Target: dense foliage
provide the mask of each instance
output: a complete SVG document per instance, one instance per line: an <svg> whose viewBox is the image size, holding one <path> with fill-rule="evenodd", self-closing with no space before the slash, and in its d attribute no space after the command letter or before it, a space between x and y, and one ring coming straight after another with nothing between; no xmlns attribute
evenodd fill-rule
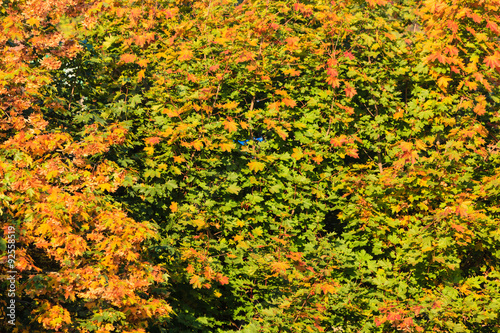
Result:
<svg viewBox="0 0 500 333"><path fill-rule="evenodd" d="M500 0L332 0L302 1L224 0L175 1L171 0L57 0L3 1L0 10L0 131L0 210L4 236L11 225L17 227L16 262L18 273L17 332L398 332L496 332L500 327L500 157L499 130L500 36ZM0 328L11 329L5 316L7 300L2 301ZM1 241L3 271L7 271L7 241Z"/></svg>

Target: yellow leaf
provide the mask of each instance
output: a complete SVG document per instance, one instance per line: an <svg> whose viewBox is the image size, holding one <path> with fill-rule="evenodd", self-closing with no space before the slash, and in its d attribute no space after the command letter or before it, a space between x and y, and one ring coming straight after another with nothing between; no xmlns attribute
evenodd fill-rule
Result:
<svg viewBox="0 0 500 333"><path fill-rule="evenodd" d="M170 206L171 211L175 213L176 212L178 211L178 206L177 202L172 202Z"/></svg>
<svg viewBox="0 0 500 333"><path fill-rule="evenodd" d="M174 157L174 162L178 163L182 163L182 162L186 161L184 157L182 156L174 156L173 159Z"/></svg>
<svg viewBox="0 0 500 333"><path fill-rule="evenodd" d="M58 170L53 170L47 173L47 180L51 180L53 178L58 175Z"/></svg>
<svg viewBox="0 0 500 333"><path fill-rule="evenodd" d="M437 83L440 88L445 89L448 85L449 81L451 81L451 79L447 77L443 76L439 78Z"/></svg>
<svg viewBox="0 0 500 333"><path fill-rule="evenodd" d="M286 131L280 127L277 127L276 129L276 133L285 141L288 136L288 135L287 131Z"/></svg>
<svg viewBox="0 0 500 333"><path fill-rule="evenodd" d="M283 262L274 262L272 263L271 264L271 268L276 272L283 272L291 266L287 263Z"/></svg>
<svg viewBox="0 0 500 333"><path fill-rule="evenodd" d="M223 108L228 109L234 109L238 106L238 102L234 101L230 102L229 102L223 105Z"/></svg>
<svg viewBox="0 0 500 333"><path fill-rule="evenodd" d="M252 161L247 164L250 170L255 172L264 170L265 164L257 161Z"/></svg>
<svg viewBox="0 0 500 333"><path fill-rule="evenodd" d="M245 249L249 248L249 247L248 243L244 241L240 241L237 245L236 247L238 248L242 248Z"/></svg>
<svg viewBox="0 0 500 333"><path fill-rule="evenodd" d="M198 140L197 140L193 142L192 145L197 151L199 151L203 148L203 144L202 141Z"/></svg>
<svg viewBox="0 0 500 333"><path fill-rule="evenodd" d="M227 143L223 143L219 144L220 149L223 151L228 151L228 152L232 150L234 147L234 143L229 142Z"/></svg>
<svg viewBox="0 0 500 333"><path fill-rule="evenodd" d="M416 140L415 142L415 146L420 150L425 150L427 147L425 143L421 140Z"/></svg>
<svg viewBox="0 0 500 333"><path fill-rule="evenodd" d="M105 183L103 184L99 184L99 188L102 190L105 190L110 191L111 189L111 185L109 183Z"/></svg>
<svg viewBox="0 0 500 333"><path fill-rule="evenodd" d="M193 52L191 50L187 49L184 49L179 52L179 56L178 60L183 61L187 61L193 58L194 56Z"/></svg>
<svg viewBox="0 0 500 333"><path fill-rule="evenodd" d="M294 151L292 155L291 155L293 158L297 160L301 159L304 155L300 149L298 148L293 148L293 152Z"/></svg>
<svg viewBox="0 0 500 333"><path fill-rule="evenodd" d="M263 233L263 231L261 227L258 227L253 230L253 235L257 237L262 235Z"/></svg>
<svg viewBox="0 0 500 333"><path fill-rule="evenodd" d="M36 25L38 28L40 23L39 20L36 18L33 17L29 19L26 22L27 24L31 26Z"/></svg>
<svg viewBox="0 0 500 333"><path fill-rule="evenodd" d="M194 225L199 229L201 229L206 224L204 220L202 219L196 219L191 221L193 225Z"/></svg>

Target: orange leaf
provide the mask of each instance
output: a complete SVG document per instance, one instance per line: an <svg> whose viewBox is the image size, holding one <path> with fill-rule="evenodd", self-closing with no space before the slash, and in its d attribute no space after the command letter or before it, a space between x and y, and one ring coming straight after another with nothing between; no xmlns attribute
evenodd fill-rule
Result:
<svg viewBox="0 0 500 333"><path fill-rule="evenodd" d="M347 97L350 98L351 98L358 93L357 92L353 87L351 87L348 83L345 89L344 88Z"/></svg>
<svg viewBox="0 0 500 333"><path fill-rule="evenodd" d="M142 80L145 76L145 70L142 70L138 72L138 77L137 75L138 82L141 82Z"/></svg>
<svg viewBox="0 0 500 333"><path fill-rule="evenodd" d="M197 151L200 151L203 147L203 142L199 140L197 140L193 142L192 145Z"/></svg>
<svg viewBox="0 0 500 333"><path fill-rule="evenodd" d="M288 45L289 46L295 46L300 40L300 38L298 37L289 37L285 39L285 41Z"/></svg>
<svg viewBox="0 0 500 333"><path fill-rule="evenodd" d="M290 107L294 107L296 106L296 102L293 100L288 98L284 98L282 101L283 104Z"/></svg>
<svg viewBox="0 0 500 333"><path fill-rule="evenodd" d="M337 290L336 286L329 284L325 284L320 287L325 295L329 293L332 294Z"/></svg>
<svg viewBox="0 0 500 333"><path fill-rule="evenodd" d="M230 132L236 132L237 130L237 123L235 122L231 119L224 121L224 128L228 130Z"/></svg>
<svg viewBox="0 0 500 333"><path fill-rule="evenodd" d="M200 276L196 275L194 275L190 280L190 284L196 289L198 289L202 287L202 278Z"/></svg>
<svg viewBox="0 0 500 333"><path fill-rule="evenodd" d="M159 137L150 137L145 139L145 143L149 145L154 145L160 142L161 138Z"/></svg>
<svg viewBox="0 0 500 333"><path fill-rule="evenodd" d="M177 58L181 61L187 61L193 58L194 56L193 52L192 51L188 49L184 49L179 52L179 58Z"/></svg>
<svg viewBox="0 0 500 333"><path fill-rule="evenodd" d="M223 285L228 284L229 282L229 278L219 273L218 275L217 273L217 278L220 284Z"/></svg>
<svg viewBox="0 0 500 333"><path fill-rule="evenodd" d="M459 225L455 224L453 224L450 226L458 232L464 232L466 230L464 226Z"/></svg>
<svg viewBox="0 0 500 333"><path fill-rule="evenodd" d="M229 102L223 105L223 108L228 109L234 109L238 106L238 102L234 101L230 101L232 102Z"/></svg>
<svg viewBox="0 0 500 333"><path fill-rule="evenodd" d="M500 35L500 30L498 26L495 22L491 21L488 21L486 27L490 29L493 32L498 35L499 33Z"/></svg>
<svg viewBox="0 0 500 333"><path fill-rule="evenodd" d="M136 56L135 54L123 54L120 56L120 60L126 63L131 63L135 61L137 57Z"/></svg>
<svg viewBox="0 0 500 333"><path fill-rule="evenodd" d="M144 67L146 67L149 61L146 59L142 59L136 62L139 66Z"/></svg>
<svg viewBox="0 0 500 333"><path fill-rule="evenodd" d="M500 67L500 54L499 52L495 52L493 55L486 57L485 58L484 63L488 66L494 69Z"/></svg>

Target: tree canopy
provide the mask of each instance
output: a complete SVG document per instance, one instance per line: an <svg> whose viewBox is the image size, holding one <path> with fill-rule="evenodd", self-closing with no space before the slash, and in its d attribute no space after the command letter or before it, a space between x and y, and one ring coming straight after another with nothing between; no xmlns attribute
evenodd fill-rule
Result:
<svg viewBox="0 0 500 333"><path fill-rule="evenodd" d="M15 226L15 269L17 273L16 326L6 322L8 297L0 301L1 329L23 332L494 332L500 328L500 111L500 0L441 0L243 0L3 0L0 9L0 219L4 237L0 242L2 273L8 272L8 232Z"/></svg>

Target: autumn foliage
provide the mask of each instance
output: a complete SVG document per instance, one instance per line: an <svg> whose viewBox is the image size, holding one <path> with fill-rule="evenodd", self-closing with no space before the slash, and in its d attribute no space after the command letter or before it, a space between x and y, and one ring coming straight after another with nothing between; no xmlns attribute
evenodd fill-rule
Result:
<svg viewBox="0 0 500 333"><path fill-rule="evenodd" d="M5 236L9 226L16 226L17 320L14 328L5 319L6 298L0 302L1 331L34 332L496 332L500 327L500 143L500 0L465 1L460 0L323 0L311 1L147 0L139 1L58 0L4 1L0 10L0 219ZM8 271L5 240L1 240L2 272Z"/></svg>

